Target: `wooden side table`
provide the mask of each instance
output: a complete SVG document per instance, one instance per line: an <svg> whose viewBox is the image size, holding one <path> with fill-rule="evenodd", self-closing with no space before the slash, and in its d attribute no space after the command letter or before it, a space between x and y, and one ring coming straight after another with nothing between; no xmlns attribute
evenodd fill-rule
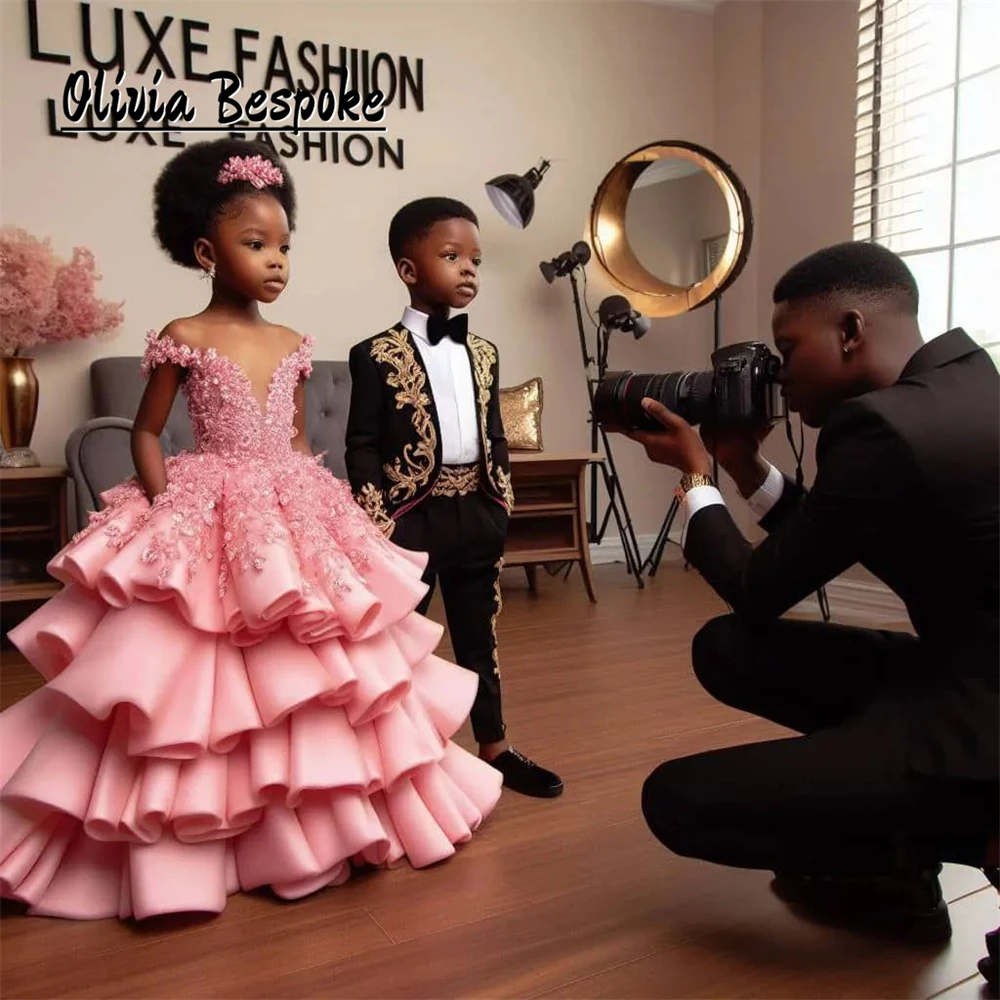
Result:
<svg viewBox="0 0 1000 1000"><path fill-rule="evenodd" d="M67 471L60 467L35 467L31 468L0 469L0 604L45 601L57 593L63 586L48 575L46 565L68 541L67 514Z"/></svg>
<svg viewBox="0 0 1000 1000"><path fill-rule="evenodd" d="M556 562L578 563L589 599L596 604L592 577L586 516L584 478L588 464L598 457L588 453L566 454L511 453L511 477L515 500L509 524L504 557L505 566L524 566L532 582L534 567L541 563Z"/></svg>

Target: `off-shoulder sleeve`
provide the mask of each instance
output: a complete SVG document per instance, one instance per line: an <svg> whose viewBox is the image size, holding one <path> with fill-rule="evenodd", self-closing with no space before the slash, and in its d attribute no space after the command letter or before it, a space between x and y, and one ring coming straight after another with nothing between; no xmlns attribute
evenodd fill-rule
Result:
<svg viewBox="0 0 1000 1000"><path fill-rule="evenodd" d="M314 342L313 336L308 335L304 335L298 350L298 368L302 378L309 378L312 373L312 353Z"/></svg>
<svg viewBox="0 0 1000 1000"><path fill-rule="evenodd" d="M150 331L146 338L146 349L141 362L141 370L144 378L148 378L153 369L161 364L172 363L184 367L191 367L197 351L185 345L181 345L168 335L160 335L155 331Z"/></svg>

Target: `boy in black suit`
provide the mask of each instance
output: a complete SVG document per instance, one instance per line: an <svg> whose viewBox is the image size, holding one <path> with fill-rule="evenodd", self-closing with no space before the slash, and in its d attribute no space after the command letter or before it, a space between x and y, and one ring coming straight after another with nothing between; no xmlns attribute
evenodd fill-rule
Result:
<svg viewBox="0 0 1000 1000"><path fill-rule="evenodd" d="M495 626L501 607L499 580L508 520L513 503L507 446L499 409L498 348L469 332L465 313L449 318L451 308L466 309L477 293L481 257L477 216L466 205L448 198L424 198L406 205L392 218L388 245L399 277L409 288L411 304L397 325L354 346L350 353L352 392L346 439L346 465L353 493L372 518L401 547L430 554L425 580L431 588L418 610L425 614L437 579L440 583L456 662L479 675L479 688L470 716L481 757L502 772L506 787L536 797L557 797L564 789L558 776L532 762L507 743L502 708Z"/></svg>

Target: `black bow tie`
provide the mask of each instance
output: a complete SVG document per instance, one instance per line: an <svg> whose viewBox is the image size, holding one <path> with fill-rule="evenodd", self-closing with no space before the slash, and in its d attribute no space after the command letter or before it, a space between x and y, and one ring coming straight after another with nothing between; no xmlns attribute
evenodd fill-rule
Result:
<svg viewBox="0 0 1000 1000"><path fill-rule="evenodd" d="M428 317L427 326L427 334L429 342L432 346L438 344L445 336L449 337L457 343L463 344L467 342L468 328L468 316L464 312L447 319L438 315L432 315Z"/></svg>

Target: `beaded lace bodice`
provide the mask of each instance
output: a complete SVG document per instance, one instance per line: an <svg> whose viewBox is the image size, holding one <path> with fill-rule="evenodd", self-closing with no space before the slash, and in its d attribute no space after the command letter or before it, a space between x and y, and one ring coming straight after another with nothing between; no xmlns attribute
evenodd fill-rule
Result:
<svg viewBox="0 0 1000 1000"><path fill-rule="evenodd" d="M203 350L182 345L168 336L149 332L142 364L143 375L147 377L154 366L168 362L182 366L188 371L182 385L193 430L196 451L231 458L256 458L279 459L289 454L294 436L295 390L299 379L311 373L312 338L306 335L297 349L283 358L271 377L263 404L257 397L248 376L236 362L212 348Z"/></svg>
<svg viewBox="0 0 1000 1000"><path fill-rule="evenodd" d="M141 366L145 377L159 364L174 363L187 369L183 385L195 439L195 451L166 458L167 488L150 504L137 476L103 493L105 506L75 538L75 542L102 528L111 546L122 551L142 535L141 562L159 565L158 582L164 587L178 565L184 564L188 581L194 579L200 566L216 566L220 594L226 594L231 572L263 571L269 557L282 561L292 551L304 593L345 594L365 575L372 550L384 551L387 541L353 499L349 484L334 477L316 457L293 450L296 385L301 377L311 374L312 337L305 336L297 349L283 358L270 378L265 401L258 400L248 376L236 362L214 350L185 347L168 337L150 333ZM159 513L166 508L170 513L165 521Z"/></svg>

